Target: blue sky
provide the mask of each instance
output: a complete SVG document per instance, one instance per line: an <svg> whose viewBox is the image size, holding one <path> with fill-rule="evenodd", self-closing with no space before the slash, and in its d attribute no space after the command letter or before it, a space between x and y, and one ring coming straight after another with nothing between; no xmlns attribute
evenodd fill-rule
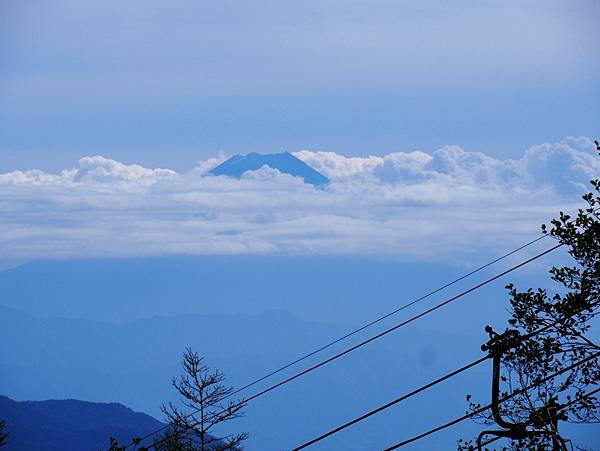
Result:
<svg viewBox="0 0 600 451"><path fill-rule="evenodd" d="M475 239L480 249L465 254L488 254L536 236L540 224L560 210L573 211L588 180L600 174L592 138L596 132L600 33L595 18L600 9L596 1L445 2L371 1L240 2L172 1L89 2L40 0L32 2L3 2L0 27L0 208L2 265L39 258L78 258L154 256L180 254L349 254L431 258L469 248ZM285 151L290 151L333 180L325 190L317 190L276 171L253 171L241 180L207 176L206 171L233 153Z"/></svg>
<svg viewBox="0 0 600 451"><path fill-rule="evenodd" d="M0 172L36 168L55 172L73 166L81 156L99 154L119 161L184 170L219 152L232 153L310 150L331 151L346 155L377 155L420 149L430 152L450 143L499 158L518 158L530 145L561 140L567 136L594 136L599 117L597 109L600 31L596 21L600 8L597 1L456 1L305 1L301 2L171 1L88 2L39 0L30 2L4 1L0 6Z"/></svg>

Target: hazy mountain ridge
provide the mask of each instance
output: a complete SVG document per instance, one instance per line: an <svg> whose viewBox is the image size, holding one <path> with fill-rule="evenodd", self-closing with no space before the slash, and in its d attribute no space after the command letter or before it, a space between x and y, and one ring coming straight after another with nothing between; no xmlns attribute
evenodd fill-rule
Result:
<svg viewBox="0 0 600 451"><path fill-rule="evenodd" d="M176 400L176 395L169 383L170 378L182 372L179 363L184 346L191 345L205 356L208 365L225 371L228 384L237 387L346 332L351 328L306 322L281 313L271 313L263 315L157 317L119 325L107 322L61 318L40 319L0 306L0 329L5 337L20 337L14 342L1 340L0 384L7 394L17 399L37 399L74 397L99 401L116 400L159 416L158 407L161 403ZM409 334L396 335L396 340L378 343L368 352L357 353L348 360L339 361L311 377L310 390L306 392L306 381L299 381L250 404L246 410L246 417L227 425L225 432L247 431L251 434L246 449L276 450L291 446L305 437L382 401L393 391L418 384L418 379L447 370L449 357L434 349L432 333ZM340 436L339 449L358 450L382 438L379 432L375 435L361 434L360 439ZM318 360L319 356L243 393L249 395ZM398 410L401 419L406 412L423 416L427 405L417 405L408 410ZM316 405L324 404L321 417L310 415ZM424 337L419 344L411 342L416 335ZM446 337L444 341L458 347L459 343ZM228 334L222 334L223 323L227 325ZM296 426L301 422L307 426L301 431Z"/></svg>
<svg viewBox="0 0 600 451"><path fill-rule="evenodd" d="M93 401L117 401L160 418L159 405L178 399L169 381L180 373L181 352L189 345L206 358L207 365L224 371L229 385L237 388L352 330L355 326L390 311L463 273L465 269L380 259L322 258L281 258L271 257L189 257L156 259L34 262L0 273L0 385L2 393L16 399L78 398ZM249 431L248 450L275 450L290 448L310 437L377 406L480 355L480 344L487 339L482 327L505 316L503 284L509 280L535 286L532 276L541 274L533 268L491 285L449 307L312 373L249 404L245 417L227 426L223 433ZM482 400L489 396L489 370L481 367L452 382L452 390L445 388L373 419L369 430L358 428L330 439L325 449L373 449L373 444L386 445L409 433L419 433L424 423L445 422L464 407L464 393L479 394ZM343 348L396 323L475 282L470 279L406 311L240 394L248 396ZM423 449L444 449L461 433L453 429L427 443ZM320 415L312 414L318 405Z"/></svg>
<svg viewBox="0 0 600 451"><path fill-rule="evenodd" d="M423 293L421 285L442 284L460 273L463 269L440 264L434 265L381 259L353 258L250 256L206 256L202 257L171 257L136 259L67 260L30 262L0 273L0 304L37 317L65 317L122 323L155 316L206 314L260 314L269 310L283 310L299 318L329 322L357 323L374 312L389 311L390 293L396 293L398 279L411 281L402 287L401 296L417 296Z"/></svg>

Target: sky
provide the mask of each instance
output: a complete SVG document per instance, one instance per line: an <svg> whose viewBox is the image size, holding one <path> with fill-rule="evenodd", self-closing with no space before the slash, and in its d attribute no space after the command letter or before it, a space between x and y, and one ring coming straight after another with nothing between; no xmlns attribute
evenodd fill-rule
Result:
<svg viewBox="0 0 600 451"><path fill-rule="evenodd" d="M562 209L573 212L587 181L600 173L592 140L598 120L598 3L593 1L552 2L448 2L326 1L287 2L173 1L89 2L40 0L29 2L2 1L0 20L0 220L4 231L0 244L4 260L193 254L378 254L414 258L455 255L477 240L484 254L537 235L540 224ZM249 173L241 180L207 176L206 171L234 153L289 151L333 180L324 190L315 189L291 177L267 169Z"/></svg>
<svg viewBox="0 0 600 451"><path fill-rule="evenodd" d="M551 1L344 1L329 0L290 2L257 0L252 2L171 0L168 4L154 0L102 1L35 0L27 2L4 0L0 4L0 172L35 168L55 172L74 166L80 157L98 154L124 163L182 171L191 169L197 161L223 154L311 150L336 152L348 156L386 155L392 152L422 150L430 153L446 145L458 145L468 151L484 152L495 158L519 158L530 146L574 136L594 136L599 117L597 107L600 33L597 21L600 5L595 0Z"/></svg>

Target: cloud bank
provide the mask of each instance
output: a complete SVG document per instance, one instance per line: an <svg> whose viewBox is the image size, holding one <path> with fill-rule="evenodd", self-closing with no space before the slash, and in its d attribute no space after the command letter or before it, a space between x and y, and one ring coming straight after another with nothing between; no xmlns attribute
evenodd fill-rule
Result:
<svg viewBox="0 0 600 451"><path fill-rule="evenodd" d="M541 223L547 221L560 210L571 211L581 204L580 196L587 188L587 181L600 175L600 159L590 138L570 138L557 143L548 143L530 147L518 160L498 160L482 153L468 152L457 146L446 146L430 154L420 151L392 153L384 156L348 157L331 152L298 151L295 155L332 180L325 189L316 189L297 178L267 167L245 173L240 180L207 173L224 158L203 161L189 172L179 173L172 170L125 164L99 156L81 158L77 167L53 175L37 170L16 171L0 175L0 252L7 258L19 259L184 254L237 254L260 253L300 254L367 254L438 259L459 255L465 256L503 249L535 236Z"/></svg>

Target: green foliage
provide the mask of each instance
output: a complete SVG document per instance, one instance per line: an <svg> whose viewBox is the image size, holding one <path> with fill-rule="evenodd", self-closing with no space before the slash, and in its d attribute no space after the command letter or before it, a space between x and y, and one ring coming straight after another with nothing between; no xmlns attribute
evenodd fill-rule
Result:
<svg viewBox="0 0 600 451"><path fill-rule="evenodd" d="M590 336L592 321L600 310L600 180L591 180L593 191L582 196L588 207L579 209L575 218L560 212L559 218L551 220L551 227L542 226L542 232L551 236L567 247L573 262L572 266L554 267L550 270L551 279L558 284L558 289L552 295L545 289L519 291L512 283L507 286L510 303L509 330L513 330L522 335L542 330L539 334L503 354L501 380L504 388L501 397L541 380L546 377L584 359L591 358L586 362L543 384L500 405L502 416L512 423L526 424L530 427L550 428L546 422L539 421L540 412L552 409L559 421L579 423L591 423L600 422L600 402L596 397L582 397L600 382L600 367L598 357L594 355L600 351L600 347ZM570 444L573 449L584 449L573 444L552 427L547 434L512 440L502 450L538 450L557 449L552 434ZM458 450L474 450L476 446L473 440L458 440ZM476 421L489 425L496 424L490 412L475 417ZM482 406L467 395L467 401L472 412Z"/></svg>

